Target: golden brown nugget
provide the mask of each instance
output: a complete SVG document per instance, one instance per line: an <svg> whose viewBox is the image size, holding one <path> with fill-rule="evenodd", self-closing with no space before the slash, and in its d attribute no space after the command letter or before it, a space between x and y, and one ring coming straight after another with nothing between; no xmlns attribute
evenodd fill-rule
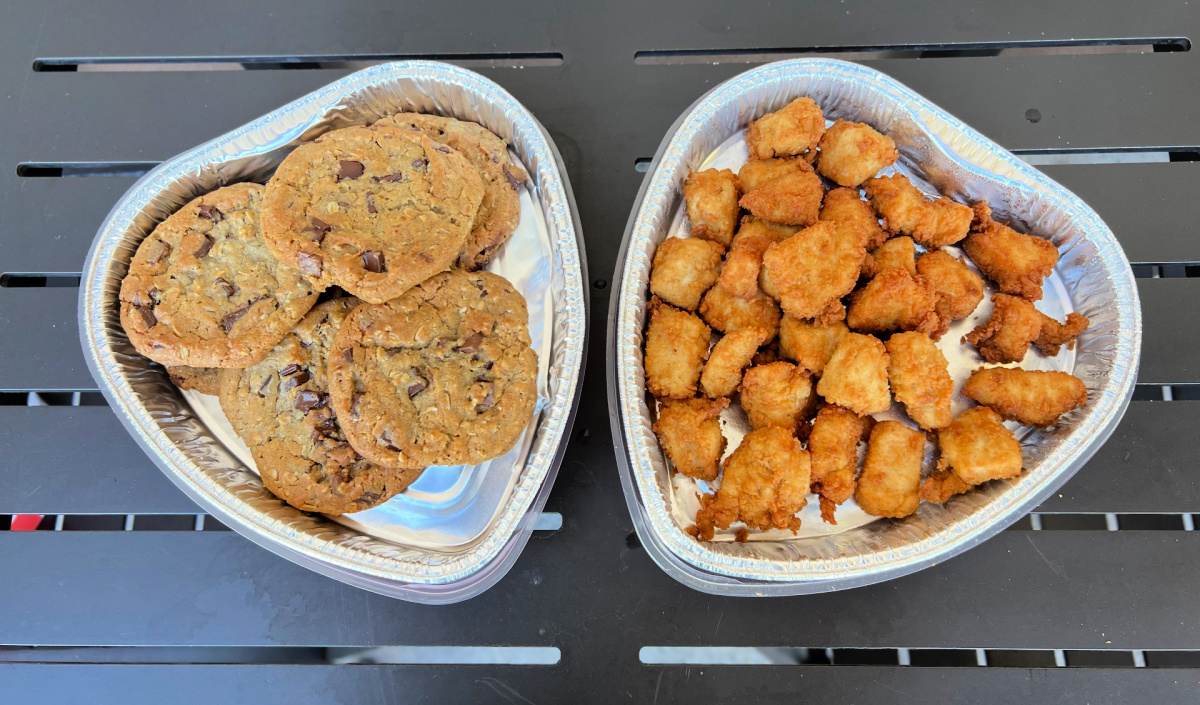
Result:
<svg viewBox="0 0 1200 705"><path fill-rule="evenodd" d="M817 168L818 172L843 187L856 187L875 175L879 170L896 162L898 154L892 139L878 132L868 125L839 119L826 130L819 143L820 153Z"/></svg>
<svg viewBox="0 0 1200 705"><path fill-rule="evenodd" d="M751 299L758 295L759 291L758 281L763 253L770 245L783 240L797 232L800 227L771 223L748 216L743 221L732 242L718 281L731 294L739 298Z"/></svg>
<svg viewBox="0 0 1200 705"><path fill-rule="evenodd" d="M698 238L668 238L660 244L655 252L650 280L650 291L668 303L683 309L694 311L700 303L701 297L718 279L724 248L718 243Z"/></svg>
<svg viewBox="0 0 1200 705"><path fill-rule="evenodd" d="M759 327L740 330L730 333L719 339L712 349L701 375L701 387L709 398L727 397L734 393L741 382L743 370L748 365L760 346L764 344L772 337L768 329Z"/></svg>
<svg viewBox="0 0 1200 705"><path fill-rule="evenodd" d="M726 445L718 420L721 412L729 405L729 399L712 399L665 400L661 405L653 429L665 454L681 474L703 481L712 481L718 476L719 462Z"/></svg>
<svg viewBox="0 0 1200 705"><path fill-rule="evenodd" d="M752 357L751 364L756 366L769 364L780 360L777 340L766 347L760 348L758 352Z"/></svg>
<svg viewBox="0 0 1200 705"><path fill-rule="evenodd" d="M1056 423L1061 415L1087 402L1087 389L1080 379L1068 373L1055 371L1037 371L1003 368L977 369L962 387L962 394L994 410L1007 420L1014 420L1022 424L1047 427Z"/></svg>
<svg viewBox="0 0 1200 705"><path fill-rule="evenodd" d="M698 312L705 322L713 328L727 334L746 328L757 327L767 328L772 338L777 334L781 315L779 305L762 291L758 291L752 300L732 296L719 282L706 292Z"/></svg>
<svg viewBox="0 0 1200 705"><path fill-rule="evenodd" d="M835 508L853 496L858 465L857 444L865 438L874 422L870 417L861 417L846 409L835 405L823 404L813 421L808 443L812 467L812 490L820 495L822 517L827 523L836 524L834 516Z"/></svg>
<svg viewBox="0 0 1200 705"><path fill-rule="evenodd" d="M963 248L971 259L987 277L995 282L1002 293L1020 296L1032 302L1042 299L1043 280L1051 274L1058 258L1058 250L1052 243L1044 239L1019 233L1007 226L992 220L990 207L984 202L973 206L974 216L970 234L963 243Z"/></svg>
<svg viewBox="0 0 1200 705"><path fill-rule="evenodd" d="M825 130L825 121L821 110L811 98L803 97L796 99L778 111L766 114L749 124L746 140L751 159L767 159L777 156L792 156L801 154L817 145Z"/></svg>
<svg viewBox="0 0 1200 705"><path fill-rule="evenodd" d="M932 336L938 334L940 321L935 311L936 297L925 278L919 275L914 277L905 270L898 268L886 268L869 281L867 285L853 294L847 312L847 324L852 330L874 333L884 333L897 330L919 331Z"/></svg>
<svg viewBox="0 0 1200 705"><path fill-rule="evenodd" d="M812 378L808 372L787 362L780 361L754 367L747 370L739 389L741 393L740 400L752 428L764 428L770 426L781 426L794 433L816 408L817 401Z"/></svg>
<svg viewBox="0 0 1200 705"><path fill-rule="evenodd" d="M819 220L833 223L843 238L861 238L866 249L873 250L883 244L892 235L881 228L877 216L868 203L862 199L856 189L846 188L837 188L829 191L825 196Z"/></svg>
<svg viewBox="0 0 1200 705"><path fill-rule="evenodd" d="M1004 294L997 294L992 298L995 304L990 319L964 336L964 340L976 346L985 360L994 363L1009 363L1022 361L1031 343L1037 346L1047 356L1056 356L1063 344L1070 344L1089 326L1089 319L1074 312L1068 314L1065 323L1061 323L1037 310L1033 304L1022 298Z"/></svg>
<svg viewBox="0 0 1200 705"><path fill-rule="evenodd" d="M900 518L914 514L919 504L919 490L926 435L897 421L884 421L876 424L871 431L866 458L855 494L856 501L863 511L874 516Z"/></svg>
<svg viewBox="0 0 1200 705"><path fill-rule="evenodd" d="M952 496L969 491L972 487L950 470L935 470L922 480L919 492L920 499L932 503L944 503Z"/></svg>
<svg viewBox="0 0 1200 705"><path fill-rule="evenodd" d="M817 318L854 289L866 251L859 236L843 237L829 222L819 222L783 241L769 247L764 254L760 282L764 291L779 301L784 311L798 318Z"/></svg>
<svg viewBox="0 0 1200 705"><path fill-rule="evenodd" d="M884 226L889 232L911 236L918 244L933 249L956 243L966 237L971 224L972 215L970 207L955 202L945 197L930 202L903 174L869 179L863 184L866 193L876 211L884 220Z"/></svg>
<svg viewBox="0 0 1200 705"><path fill-rule="evenodd" d="M785 314L780 324L779 339L779 350L783 357L793 361L819 378L837 346L849 331L843 320L825 324L813 320L799 319Z"/></svg>
<svg viewBox="0 0 1200 705"><path fill-rule="evenodd" d="M655 397L681 399L695 396L697 383L708 352L711 330L701 319L694 314L676 309L653 296L649 305L650 321L646 336L645 369L648 389Z"/></svg>
<svg viewBox="0 0 1200 705"><path fill-rule="evenodd" d="M803 159L798 157L790 158L777 158L749 161L737 172L743 193L748 193L757 189L776 179L789 175L799 173L814 173L813 167Z"/></svg>
<svg viewBox="0 0 1200 705"><path fill-rule="evenodd" d="M687 215L691 225L691 234L696 237L717 242L727 247L732 239L737 222L739 211L738 204L739 188L736 175L730 170L710 170L689 173L684 186L684 195L687 206Z"/></svg>
<svg viewBox="0 0 1200 705"><path fill-rule="evenodd" d="M1013 433L1003 425L1001 417L986 406L976 406L962 413L948 426L938 432L940 455L938 470L950 470L965 483L972 486L996 479L1014 478L1020 475L1022 468L1022 453L1020 444Z"/></svg>
<svg viewBox="0 0 1200 705"><path fill-rule="evenodd" d="M804 226L809 226L817 221L825 191L820 178L815 173L799 172L775 179L744 195L740 200L740 205L758 218L777 223Z"/></svg>
<svg viewBox="0 0 1200 705"><path fill-rule="evenodd" d="M951 399L953 395L953 382L948 370L948 362L942 353L927 335L919 332L905 332L892 335L885 345L890 357L888 373L890 386L896 400L904 404L908 416L924 430L940 429L951 423Z"/></svg>
<svg viewBox="0 0 1200 705"><path fill-rule="evenodd" d="M889 267L897 267L905 270L913 277L917 277L915 244L911 237L902 236L889 239L877 248L871 251L864 260L861 276L873 279L880 271Z"/></svg>
<svg viewBox="0 0 1200 705"><path fill-rule="evenodd" d="M818 394L830 403L845 407L860 415L885 411L891 407L891 398L888 383L889 356L882 342L873 336L849 332L838 345L824 370L817 387Z"/></svg>
<svg viewBox="0 0 1200 705"><path fill-rule="evenodd" d="M774 528L796 531L800 528L800 519L795 516L807 503L811 469L809 455L790 431L779 427L770 427L750 432L724 463L724 474L720 486L714 495L701 495L701 505L696 518L696 538L706 541L713 538L714 528L727 529L734 521L742 521L750 529L767 530Z"/></svg>
<svg viewBox="0 0 1200 705"><path fill-rule="evenodd" d="M941 327L939 338L951 322L969 316L983 299L984 293L984 284L982 278L969 269L961 260L942 250L935 250L922 255L917 261L916 265L918 273L926 278L938 298L934 308L938 315Z"/></svg>

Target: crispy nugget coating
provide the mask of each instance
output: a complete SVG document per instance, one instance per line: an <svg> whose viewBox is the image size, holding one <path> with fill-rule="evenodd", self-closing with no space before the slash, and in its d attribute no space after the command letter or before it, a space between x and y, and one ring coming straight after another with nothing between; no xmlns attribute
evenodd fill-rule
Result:
<svg viewBox="0 0 1200 705"><path fill-rule="evenodd" d="M941 326L938 337L945 332L945 328L953 321L969 316L983 299L984 293L984 281L960 260L944 250L934 250L923 255L918 259L916 265L918 273L926 278L937 297L935 308Z"/></svg>
<svg viewBox="0 0 1200 705"><path fill-rule="evenodd" d="M856 501L863 511L874 516L899 518L914 514L919 504L919 490L926 435L897 421L884 421L876 424L871 431L866 458L855 494Z"/></svg>
<svg viewBox="0 0 1200 705"><path fill-rule="evenodd" d="M701 319L694 314L677 309L663 302L657 297L653 297L649 305L650 321L646 336L645 349L645 369L648 390L656 397L681 399L695 396L697 383L708 352L711 330Z"/></svg>
<svg viewBox="0 0 1200 705"><path fill-rule="evenodd" d="M937 469L952 472L966 484L973 486L993 479L1012 478L1019 476L1022 469L1022 453L1020 444L1012 432L1003 425L1001 417L986 406L976 406L964 412L949 425L938 432L940 455Z"/></svg>
<svg viewBox="0 0 1200 705"><path fill-rule="evenodd" d="M940 327L940 321L935 311L936 297L925 278L919 275L914 278L906 270L898 268L886 268L869 281L867 285L853 294L847 312L847 324L852 330L875 333L884 333L897 330L914 330L936 336Z"/></svg>
<svg viewBox="0 0 1200 705"><path fill-rule="evenodd" d="M765 251L770 245L783 240L797 232L800 227L771 223L748 216L743 221L732 242L718 281L731 294L739 298L751 299L759 294L758 282L762 256Z"/></svg>
<svg viewBox="0 0 1200 705"><path fill-rule="evenodd" d="M740 200L740 205L758 218L773 222L792 225L809 226L817 221L825 191L820 178L816 174L807 172L798 172L775 179L744 195Z"/></svg>
<svg viewBox="0 0 1200 705"><path fill-rule="evenodd" d="M971 233L963 243L963 248L971 259L987 277L995 282L1002 293L1019 296L1031 301L1042 299L1043 280L1051 274L1058 258L1058 250L1052 243L1044 239L1019 233L1007 226L992 219L990 209L985 201L974 206L974 219L971 225Z"/></svg>
<svg viewBox="0 0 1200 705"><path fill-rule="evenodd" d="M868 125L839 119L826 130L819 143L820 153L817 168L818 172L843 187L856 187L875 175L879 170L896 162L898 154L892 139L878 132Z"/></svg>
<svg viewBox="0 0 1200 705"><path fill-rule="evenodd" d="M817 401L812 378L808 372L788 362L778 361L764 365L752 367L746 371L740 387L740 401L752 428L764 428L770 426L781 426L795 433L801 425L815 410Z"/></svg>
<svg viewBox="0 0 1200 705"><path fill-rule="evenodd" d="M948 361L927 334L916 332L905 332L893 335L885 344L890 357L888 372L890 386L896 400L904 404L908 416L924 430L940 429L951 423L951 401L953 394L953 381L948 371Z"/></svg>
<svg viewBox="0 0 1200 705"><path fill-rule="evenodd" d="M717 242L727 247L732 239L739 215L738 199L739 187L737 176L730 170L709 170L690 173L684 185L684 195L687 206L687 215L691 225L691 234L696 237Z"/></svg>
<svg viewBox="0 0 1200 705"><path fill-rule="evenodd" d="M1075 312L1069 313L1065 322L1061 323L1046 315L1038 312L1042 319L1042 326L1039 336L1034 340L1034 344L1046 355L1052 357L1057 355L1062 345L1067 345L1072 349L1075 340L1090 326L1090 320L1084 316Z"/></svg>
<svg viewBox="0 0 1200 705"><path fill-rule="evenodd" d="M889 356L882 342L872 336L848 332L838 345L825 368L817 387L818 394L830 403L845 407L860 415L885 411L891 407L891 397L888 384Z"/></svg>
<svg viewBox="0 0 1200 705"><path fill-rule="evenodd" d="M782 157L778 158L748 161L738 172L738 176L743 193L749 193L780 177L798 173L814 173L811 165L803 159L798 157Z"/></svg>
<svg viewBox="0 0 1200 705"><path fill-rule="evenodd" d="M1088 319L1076 313L1069 313L1065 323L1061 323L1037 310L1033 304L1022 298L1005 294L997 294L993 297L994 305L990 319L964 336L964 341L976 346L985 360L994 363L1009 363L1022 361L1031 343L1036 345L1047 355L1057 355L1061 345L1072 342L1089 324Z"/></svg>
<svg viewBox="0 0 1200 705"><path fill-rule="evenodd" d="M700 303L701 297L718 279L724 248L718 243L696 238L668 238L660 244L655 252L650 280L650 292L668 303L680 308L694 311Z"/></svg>
<svg viewBox="0 0 1200 705"><path fill-rule="evenodd" d="M734 393L741 382L743 370L749 364L760 346L769 341L772 336L767 328L755 327L735 331L720 338L713 347L701 375L701 387L706 395L711 398L727 397Z"/></svg>
<svg viewBox="0 0 1200 705"><path fill-rule="evenodd" d="M828 309L844 296L852 291L857 281L865 252L861 239L855 236L842 237L834 226L827 222L819 222L768 248L764 254L760 282L764 290L779 301L783 310L798 318L816 318L828 313Z"/></svg>
<svg viewBox="0 0 1200 705"><path fill-rule="evenodd" d="M849 331L844 321L835 321L826 325L814 320L800 319L785 314L781 321L779 335L779 350L782 356L794 362L819 378L837 346Z"/></svg>
<svg viewBox="0 0 1200 705"><path fill-rule="evenodd" d="M991 368L974 371L961 390L964 395L992 409L1008 420L1014 420L1022 424L1047 427L1056 423L1061 415L1087 402L1087 389L1080 379L1068 373L1055 371L1034 371L1019 369Z"/></svg>
<svg viewBox="0 0 1200 705"><path fill-rule="evenodd" d="M808 443L812 466L812 482L814 490L835 506L848 500L854 493L858 463L857 444L866 437L874 422L869 416L861 417L846 409L835 405L823 404L813 421ZM826 521L835 524L830 516Z"/></svg>
<svg viewBox="0 0 1200 705"><path fill-rule="evenodd" d="M701 495L701 507L696 516L696 535L699 540L712 540L714 528L727 529L734 521L742 521L751 529L768 530L772 528L799 530L801 520L794 515L806 506L811 472L809 455L790 431L776 426L750 432L724 463L724 474L720 486L714 495Z"/></svg>
<svg viewBox="0 0 1200 705"><path fill-rule="evenodd" d="M801 154L818 144L825 130L825 119L819 106L810 98L802 97L796 99L778 111L766 114L749 124L746 140L751 159L767 159L777 156L792 156Z"/></svg>
<svg viewBox="0 0 1200 705"><path fill-rule="evenodd" d="M734 296L718 282L704 296L699 309L700 316L713 328L727 334L744 328L757 327L767 328L773 338L778 332L781 315L778 303L761 291L757 291L753 299L745 299Z"/></svg>
<svg viewBox="0 0 1200 705"><path fill-rule="evenodd" d="M837 188L829 191L825 196L819 220L833 223L842 237L849 238L861 238L866 249L873 250L883 244L892 235L882 229L875 213L868 202L862 200L857 189L845 188Z"/></svg>
<svg viewBox="0 0 1200 705"><path fill-rule="evenodd" d="M915 243L910 237L902 236L889 239L877 248L871 251L864 261L861 276L873 279L880 271L889 267L896 267L906 270L913 277L917 276Z"/></svg>
<svg viewBox="0 0 1200 705"><path fill-rule="evenodd" d="M954 473L948 470L935 470L922 480L919 493L920 499L932 503L944 503L952 496L966 492L971 489L972 485L966 483Z"/></svg>
<svg viewBox="0 0 1200 705"><path fill-rule="evenodd" d="M696 398L683 400L665 400L659 409L658 418L653 427L664 452L680 473L699 480L712 481L718 476L719 462L726 445L718 420L720 413L730 404L728 399L705 400Z"/></svg>
<svg viewBox="0 0 1200 705"><path fill-rule="evenodd" d="M876 211L885 221L885 228L893 233L909 235L919 244L932 249L956 243L966 237L971 224L972 212L969 207L955 202L945 197L930 202L905 176L897 174L892 176L872 178L863 183L866 193Z"/></svg>

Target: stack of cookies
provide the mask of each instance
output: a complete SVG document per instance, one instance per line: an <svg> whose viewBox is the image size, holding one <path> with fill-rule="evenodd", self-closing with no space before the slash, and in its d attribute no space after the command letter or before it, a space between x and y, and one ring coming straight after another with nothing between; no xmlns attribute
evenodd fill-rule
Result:
<svg viewBox="0 0 1200 705"><path fill-rule="evenodd" d="M504 141L477 124L423 114L398 114L373 124L334 130L293 150L266 185L239 183L199 197L162 222L138 247L120 291L122 325L138 353L166 366L176 386L218 396L224 413L251 451L266 488L298 509L333 514L359 511L383 503L410 485L428 465L475 464L503 454L515 443L532 416L536 400L536 354L530 346L526 300L507 279L481 270L515 230L521 213L517 188L527 177L509 158Z"/></svg>

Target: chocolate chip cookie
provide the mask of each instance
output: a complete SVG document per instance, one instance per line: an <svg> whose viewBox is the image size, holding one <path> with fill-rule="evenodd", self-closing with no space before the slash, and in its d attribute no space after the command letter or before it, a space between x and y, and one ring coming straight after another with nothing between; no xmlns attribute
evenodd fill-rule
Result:
<svg viewBox="0 0 1200 705"><path fill-rule="evenodd" d="M269 247L280 260L299 269L318 290L336 284L365 301L382 304L428 278L451 267L465 243L485 192L478 171L456 150L434 142L420 132L389 127L356 127L330 131L313 142L300 145L282 162L267 186L263 204L263 232Z"/></svg>
<svg viewBox="0 0 1200 705"><path fill-rule="evenodd" d="M386 304L359 306L347 319L335 339L328 366L332 404L352 445L375 463L392 466L476 464L504 453L515 443L532 418L536 400L537 355L530 347L526 301L505 278L488 272L471 273L459 269L435 276Z"/></svg>
<svg viewBox="0 0 1200 705"><path fill-rule="evenodd" d="M311 309L319 295L297 270L280 263L266 247L260 227L263 186L245 183L222 188L193 200L156 227L140 244L121 286L120 313L123 328L139 353L166 366L242 368L257 362Z"/></svg>
<svg viewBox="0 0 1200 705"><path fill-rule="evenodd" d="M360 511L382 503L403 490L420 475L421 469L387 469L362 457L347 441L334 410L330 407L326 371L326 357L337 330L359 301L352 298L339 298L317 305L261 362L243 370L224 370L221 377L219 401L231 424L250 449L266 488L293 506L306 511L336 514Z"/></svg>
<svg viewBox="0 0 1200 705"><path fill-rule="evenodd" d="M447 145L461 153L478 171L483 180L484 196L467 241L458 257L457 266L473 270L483 267L491 258L493 254L511 235L518 225L520 214L518 186L528 178L524 171L509 160L506 142L477 123L439 116L414 113L400 113L377 122L376 126L388 126L420 131L435 142Z"/></svg>
<svg viewBox="0 0 1200 705"><path fill-rule="evenodd" d="M200 368L185 366L173 366L166 369L172 382L180 389L196 391L203 394L214 395L219 394L219 381L221 368Z"/></svg>

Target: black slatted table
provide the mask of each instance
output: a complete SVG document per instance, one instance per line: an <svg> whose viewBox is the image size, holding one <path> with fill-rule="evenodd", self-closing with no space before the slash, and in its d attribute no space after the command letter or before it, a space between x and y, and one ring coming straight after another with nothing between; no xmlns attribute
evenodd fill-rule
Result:
<svg viewBox="0 0 1200 705"><path fill-rule="evenodd" d="M1189 530L1200 507L1200 278L1196 205L1200 191L1200 56L1187 39L1200 31L1200 5L1165 2L844 2L752 6L725 2L530 2L516 8L485 2L125 2L111 8L77 0L9 1L0 30L0 514L46 514L39 531L0 533L0 703L19 703L782 702L1196 702L1200 697L1199 535ZM614 260L644 165L675 118L707 88L764 60L816 54L850 57L890 74L1042 168L1091 203L1113 228L1136 267L1145 316L1145 347L1136 400L1108 445L1032 518L946 564L885 584L832 594L769 600L718 598L687 590L661 572L638 545L616 475L604 389L604 329ZM294 566L207 520L198 532L197 509L144 458L97 395L80 353L75 318L78 271L100 220L136 176L163 159L239 125L370 62L416 57L445 59L476 69L506 87L546 125L563 153L581 212L593 287L591 350L579 415L548 510L562 515L561 529L537 532L508 577L479 598L450 607L421 607L352 589ZM445 649L408 648L398 664L334 665L339 653L383 647L547 647L558 650L547 665L466 663Z"/></svg>

